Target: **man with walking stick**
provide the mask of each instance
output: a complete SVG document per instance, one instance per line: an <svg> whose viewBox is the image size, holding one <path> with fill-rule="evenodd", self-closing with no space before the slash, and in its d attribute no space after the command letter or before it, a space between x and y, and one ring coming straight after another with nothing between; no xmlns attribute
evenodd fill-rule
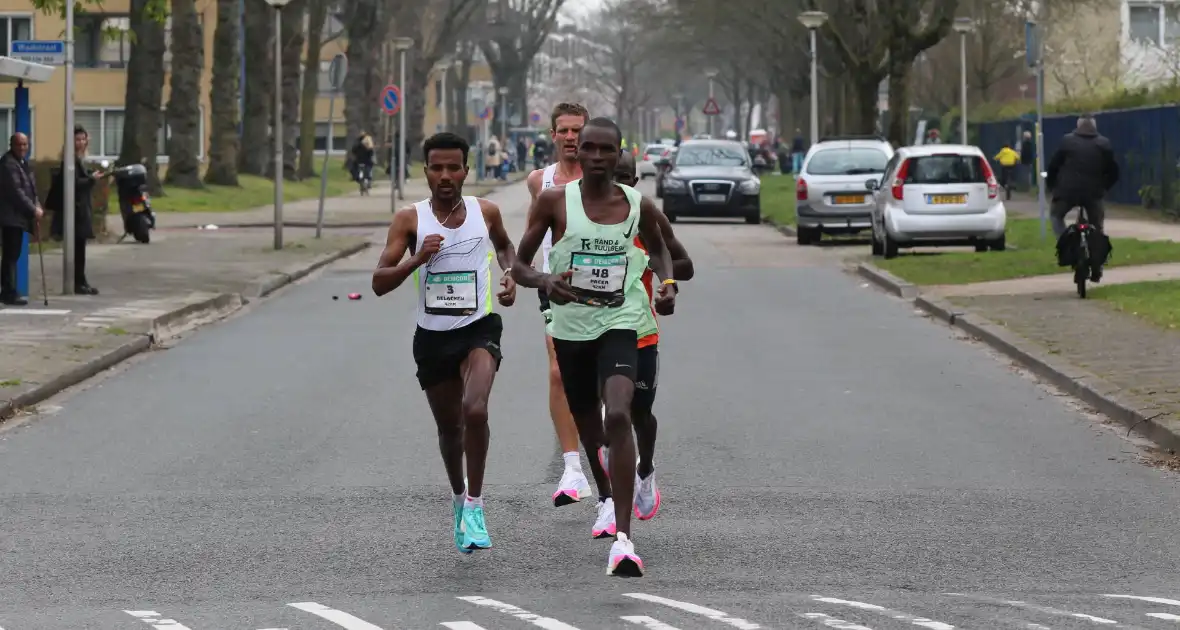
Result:
<svg viewBox="0 0 1180 630"><path fill-rule="evenodd" d="M39 224L43 211L37 195L34 177L26 159L30 141L26 135L18 132L11 136L9 151L0 156L0 251L0 304L15 306L27 306L27 301L17 293L16 267L23 249L24 232L39 235Z"/></svg>

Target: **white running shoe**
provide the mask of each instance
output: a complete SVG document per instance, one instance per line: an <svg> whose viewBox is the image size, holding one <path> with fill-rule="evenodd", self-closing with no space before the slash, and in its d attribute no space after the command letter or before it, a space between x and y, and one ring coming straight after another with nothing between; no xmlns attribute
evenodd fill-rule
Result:
<svg viewBox="0 0 1180 630"><path fill-rule="evenodd" d="M661 500L661 495L655 480L655 468L646 479L641 478L636 472L633 512L637 519L645 521L654 517L660 508Z"/></svg>
<svg viewBox="0 0 1180 630"><path fill-rule="evenodd" d="M554 506L559 507L578 502L592 494L592 490L586 476L581 470L567 466L552 498Z"/></svg>
<svg viewBox="0 0 1180 630"><path fill-rule="evenodd" d="M642 577L644 573L644 566L642 561L635 551L634 546L626 534L619 532L611 547L608 557L608 565L606 573L608 576L627 577Z"/></svg>
<svg viewBox="0 0 1180 630"><path fill-rule="evenodd" d="M613 537L616 533L616 523L614 502L612 498L608 498L604 501L600 501L597 506L597 517L592 529L592 537L596 539Z"/></svg>

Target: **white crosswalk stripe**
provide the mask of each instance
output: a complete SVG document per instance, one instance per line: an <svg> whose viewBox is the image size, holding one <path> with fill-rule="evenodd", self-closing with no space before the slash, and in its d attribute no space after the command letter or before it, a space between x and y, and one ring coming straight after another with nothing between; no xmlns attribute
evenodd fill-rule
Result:
<svg viewBox="0 0 1180 630"><path fill-rule="evenodd" d="M642 626L651 630L679 630L675 627L649 616L637 615L635 616L622 616L620 618L631 623Z"/></svg>
<svg viewBox="0 0 1180 630"><path fill-rule="evenodd" d="M470 621L455 621L453 622L443 622L440 624L452 630L485 630L483 627Z"/></svg>
<svg viewBox="0 0 1180 630"><path fill-rule="evenodd" d="M384 630L378 626L365 621L349 613L327 607L315 602L300 602L287 605L320 617L348 630Z"/></svg>
<svg viewBox="0 0 1180 630"><path fill-rule="evenodd" d="M150 625L157 630L190 630L188 627L173 619L163 618L161 614L153 610L149 610L135 611L127 610L126 613Z"/></svg>
<svg viewBox="0 0 1180 630"><path fill-rule="evenodd" d="M815 601L852 607L857 609L870 611L885 615L897 620L906 622L932 630L954 630L955 626L930 619L911 615L893 610L874 604L829 597L813 596Z"/></svg>
<svg viewBox="0 0 1180 630"><path fill-rule="evenodd" d="M821 613L805 613L800 616L805 618L815 620L827 627L834 628L838 630L872 630L872 628L843 620Z"/></svg>
<svg viewBox="0 0 1180 630"><path fill-rule="evenodd" d="M625 596L643 601L659 604L694 614L706 617L734 627L740 630L759 630L762 626L740 618L732 617L727 613L695 604L642 593L626 593Z"/></svg>
<svg viewBox="0 0 1180 630"><path fill-rule="evenodd" d="M578 630L577 628L555 619L538 615L510 604L478 596L460 596L458 599L480 606L487 607L522 620L545 630Z"/></svg>

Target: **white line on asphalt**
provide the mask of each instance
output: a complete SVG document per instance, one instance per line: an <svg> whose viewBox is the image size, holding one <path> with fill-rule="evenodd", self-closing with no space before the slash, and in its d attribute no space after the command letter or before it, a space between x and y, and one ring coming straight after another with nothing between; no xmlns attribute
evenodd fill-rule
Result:
<svg viewBox="0 0 1180 630"><path fill-rule="evenodd" d="M135 611L125 610L124 612L149 624L157 630L191 630L174 619L162 618L161 614L153 610Z"/></svg>
<svg viewBox="0 0 1180 630"><path fill-rule="evenodd" d="M1108 598L1129 599L1153 603L1175 606L1180 606L1180 600L1155 597L1115 594L1104 594L1103 596Z"/></svg>
<svg viewBox="0 0 1180 630"><path fill-rule="evenodd" d="M926 618L914 616L873 604L822 596L815 595L811 597L816 601L847 606L870 611L889 616L894 619L909 622L914 625L927 628L931 630L954 630L955 626Z"/></svg>
<svg viewBox="0 0 1180 630"><path fill-rule="evenodd" d="M378 626L374 625L345 612L333 609L314 602L289 603L288 605L320 617L349 630L383 630Z"/></svg>
<svg viewBox="0 0 1180 630"><path fill-rule="evenodd" d="M1071 617L1085 620L1096 624L1122 627L1135 628L1135 626L1124 626L1113 620L1083 613L1077 613L1045 606L1038 605L1016 600L1002 600L973 595L965 595L957 593L946 593L944 595L964 597L995 604L1001 604L1034 611L1050 615Z"/></svg>
<svg viewBox="0 0 1180 630"><path fill-rule="evenodd" d="M1146 613L1147 616L1152 617L1157 619L1175 621L1180 621L1180 615L1177 615L1169 613Z"/></svg>
<svg viewBox="0 0 1180 630"><path fill-rule="evenodd" d="M479 596L458 596L457 599L480 606L487 607L502 613L507 614L547 630L578 630L577 628L555 619L541 616L510 604Z"/></svg>
<svg viewBox="0 0 1180 630"><path fill-rule="evenodd" d="M659 604L706 617L737 628L741 630L759 630L761 626L741 618L731 617L728 613L687 602L679 601L642 593L625 593L624 596L640 600Z"/></svg>
<svg viewBox="0 0 1180 630"><path fill-rule="evenodd" d="M456 621L454 622L443 622L440 624L452 630L485 630L480 626L470 621Z"/></svg>
<svg viewBox="0 0 1180 630"><path fill-rule="evenodd" d="M871 628L851 622L836 618L830 616L822 613L805 613L800 616L809 619L818 621L827 627L834 628L838 630L872 630Z"/></svg>
<svg viewBox="0 0 1180 630"><path fill-rule="evenodd" d="M0 315L66 315L72 312L71 310L61 309L0 309Z"/></svg>
<svg viewBox="0 0 1180 630"><path fill-rule="evenodd" d="M648 628L650 630L678 630L677 628L652 617L639 615L640 616L621 616L620 618L625 621Z"/></svg>

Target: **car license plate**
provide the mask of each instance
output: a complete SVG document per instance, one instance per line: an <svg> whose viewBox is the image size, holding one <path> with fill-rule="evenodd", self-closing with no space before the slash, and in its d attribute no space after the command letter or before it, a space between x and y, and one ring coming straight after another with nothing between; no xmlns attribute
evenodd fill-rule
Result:
<svg viewBox="0 0 1180 630"><path fill-rule="evenodd" d="M720 194L700 194L698 198L700 202L705 203L724 203L726 200L726 195Z"/></svg>
<svg viewBox="0 0 1180 630"><path fill-rule="evenodd" d="M838 205L861 204L865 202L865 195L837 195L833 197L833 203Z"/></svg>
<svg viewBox="0 0 1180 630"><path fill-rule="evenodd" d="M966 195L926 195L926 200L928 204L937 205L964 204L966 203Z"/></svg>

